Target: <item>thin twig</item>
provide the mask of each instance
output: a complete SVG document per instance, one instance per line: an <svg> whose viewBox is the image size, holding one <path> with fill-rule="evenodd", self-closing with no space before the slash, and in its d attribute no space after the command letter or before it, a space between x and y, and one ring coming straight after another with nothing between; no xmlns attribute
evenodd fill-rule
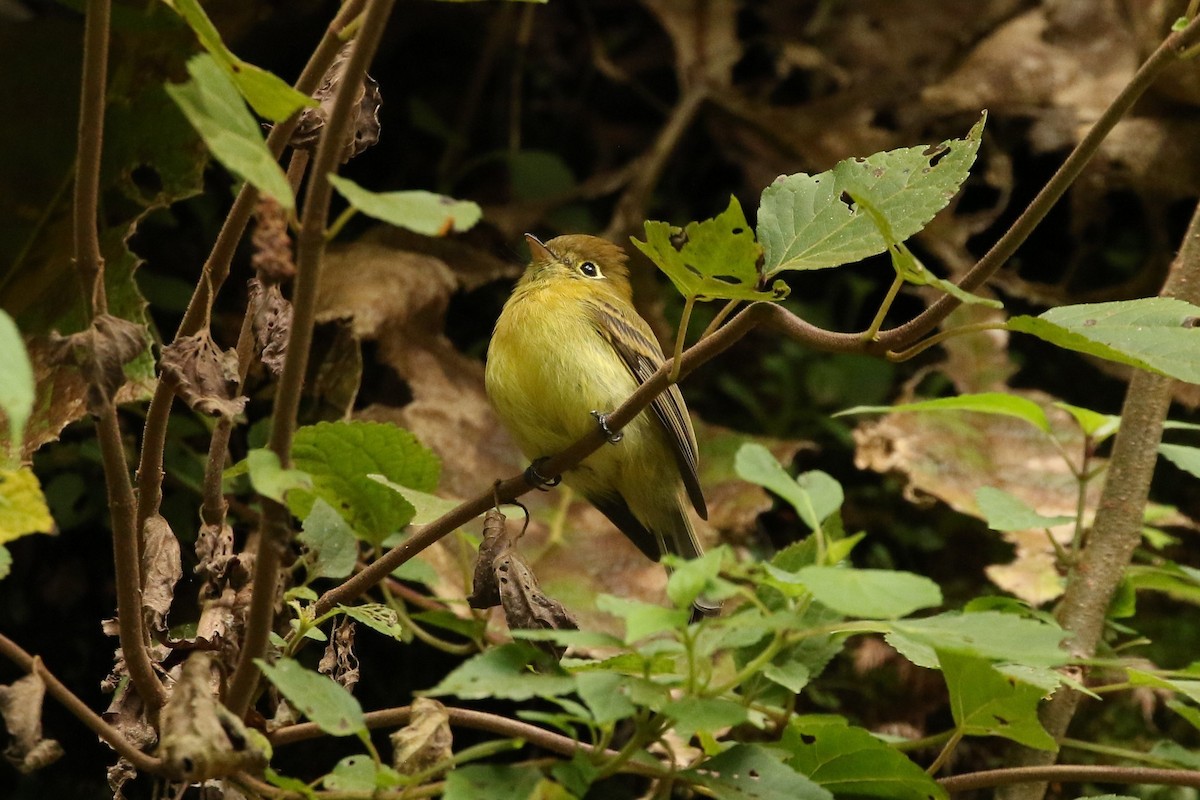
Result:
<svg viewBox="0 0 1200 800"><path fill-rule="evenodd" d="M1035 782L1100 782L1104 783L1173 785L1200 787L1200 771L1095 765L1052 765L1037 767L1018 767L988 770L943 778L937 782L949 792L957 792Z"/></svg>
<svg viewBox="0 0 1200 800"><path fill-rule="evenodd" d="M313 161L297 243L297 270L293 298L293 318L284 365L276 392L269 446L285 467L290 465L290 452L314 327L320 269L326 246L325 234L333 188L328 176L335 171L341 158L351 120L351 113L367 68L376 51L395 0L368 0L360 31L345 62L336 95ZM236 714L243 715L249 707L259 680L259 669L253 662L264 655L273 620L281 552L290 534L290 514L284 505L265 499L262 535L255 562L254 584L239 661L231 679L226 704Z"/></svg>
<svg viewBox="0 0 1200 800"><path fill-rule="evenodd" d="M164 774L165 769L163 761L139 750L119 731L108 723L91 709L76 695L52 674L42 661L30 654L4 635L0 633L0 654L26 672L32 672L36 669L45 684L49 694L100 738L111 746L118 754L132 763L135 768L144 773L153 774Z"/></svg>
<svg viewBox="0 0 1200 800"><path fill-rule="evenodd" d="M85 303L91 315L107 313L103 258L100 250L97 213L99 192L111 9L111 0L87 0L85 24L82 79L76 155L75 186L73 206L74 220L74 254L76 266L81 279Z"/></svg>

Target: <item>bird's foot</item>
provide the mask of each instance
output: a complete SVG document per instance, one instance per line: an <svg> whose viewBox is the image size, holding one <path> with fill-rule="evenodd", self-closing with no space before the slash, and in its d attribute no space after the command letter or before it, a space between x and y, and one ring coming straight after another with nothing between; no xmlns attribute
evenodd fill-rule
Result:
<svg viewBox="0 0 1200 800"><path fill-rule="evenodd" d="M594 410L590 412L596 420L608 443L614 445L618 443L625 437L622 431L613 432L608 423L608 414Z"/></svg>
<svg viewBox="0 0 1200 800"><path fill-rule="evenodd" d="M549 457L542 457L534 460L526 470L524 474L526 482L533 487L544 491L550 488L558 485L561 481L561 476L546 477L539 471L539 467L547 461Z"/></svg>

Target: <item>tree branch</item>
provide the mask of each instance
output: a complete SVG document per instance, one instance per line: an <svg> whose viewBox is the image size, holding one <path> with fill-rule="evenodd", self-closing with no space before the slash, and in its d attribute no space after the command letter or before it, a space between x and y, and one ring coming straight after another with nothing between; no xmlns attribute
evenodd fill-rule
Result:
<svg viewBox="0 0 1200 800"><path fill-rule="evenodd" d="M284 467L290 466L290 454L303 381L311 346L321 265L326 245L325 231L333 189L328 176L335 172L345 146L353 109L367 68L376 51L395 0L368 0L360 30L344 65L337 92L313 162L297 242L297 271L293 295L293 319L284 366L276 391L269 445ZM290 514L285 506L270 500L264 500L263 534L256 557L254 583L241 651L225 703L236 715L245 715L259 681L259 671L253 660L264 655L273 618L281 552L290 534Z"/></svg>
<svg viewBox="0 0 1200 800"><path fill-rule="evenodd" d="M1129 767L1094 765L1053 765L1036 767L1018 767L988 770L943 778L937 781L950 793L1033 782L1097 782L1131 784L1150 784L1200 787L1200 771L1138 767Z"/></svg>
<svg viewBox="0 0 1200 800"><path fill-rule="evenodd" d="M92 315L106 313L107 305L104 281L104 266L99 241L97 214L102 150L111 9L111 0L87 0L85 22L82 78L75 171L75 186L73 207L75 263L82 282L85 305Z"/></svg>

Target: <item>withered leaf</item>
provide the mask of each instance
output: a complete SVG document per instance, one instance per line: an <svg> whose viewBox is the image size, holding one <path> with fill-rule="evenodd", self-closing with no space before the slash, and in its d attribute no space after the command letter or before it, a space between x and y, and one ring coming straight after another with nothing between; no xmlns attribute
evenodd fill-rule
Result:
<svg viewBox="0 0 1200 800"><path fill-rule="evenodd" d="M293 315L292 304L283 296L278 284L265 285L256 278L249 281L249 304L256 344L263 365L274 375L278 376L282 372Z"/></svg>
<svg viewBox="0 0 1200 800"><path fill-rule="evenodd" d="M232 349L223 351L217 346L207 328L194 335L180 338L163 348L161 366L163 378L172 382L178 395L195 411L211 416L234 417L243 410L248 398L237 396L240 384L237 352Z"/></svg>
<svg viewBox="0 0 1200 800"><path fill-rule="evenodd" d="M62 747L56 740L43 738L41 716L45 685L37 671L40 666L40 659L34 658L34 669L31 673L7 686L0 686L0 710L11 738L8 746L4 752L5 757L21 774L27 774L53 763L63 755Z"/></svg>
<svg viewBox="0 0 1200 800"><path fill-rule="evenodd" d="M327 71L320 87L312 96L320 103L316 108L306 108L301 112L299 122L290 142L293 148L314 152L328 120L338 88L341 84L345 63L349 55L352 43L346 43ZM359 87L348 136L341 157L343 163L378 142L381 128L378 114L381 103L381 95L377 82L368 75L364 75L364 81Z"/></svg>
<svg viewBox="0 0 1200 800"><path fill-rule="evenodd" d="M167 631L166 618L173 600L175 586L182 576L181 556L179 542L165 519L160 515L154 515L146 520L143 530L144 541L141 568L143 586L142 597L144 618L151 631L161 633Z"/></svg>
<svg viewBox="0 0 1200 800"><path fill-rule="evenodd" d="M360 678L359 662L353 650L356 628L354 621L345 617L335 628L329 639L324 653L318 664L318 671L329 676L348 690L352 692Z"/></svg>
<svg viewBox="0 0 1200 800"><path fill-rule="evenodd" d="M113 672L102 685L102 690L114 692L113 697L108 708L102 714L103 719L114 727L138 749L146 750L158 740L157 733L147 720L144 705L140 697L134 689L131 681L121 681L128 674L122 658L117 664Z"/></svg>
<svg viewBox="0 0 1200 800"><path fill-rule="evenodd" d="M484 518L483 539L478 552L473 575L472 592L467 601L472 609L486 609L500 604L501 600L498 583L493 566L496 559L514 545L505 525L505 517L496 507L487 511Z"/></svg>
<svg viewBox="0 0 1200 800"><path fill-rule="evenodd" d="M49 336L49 356L51 364L67 364L77 366L88 384L87 401L89 412L95 414L111 401L125 381L124 365L132 361L147 348L146 331L138 324L107 314L102 314L95 317L87 329L64 337L53 331Z"/></svg>
<svg viewBox="0 0 1200 800"><path fill-rule="evenodd" d="M255 210L257 224L251 238L254 251L250 262L260 280L270 285L294 278L296 270L293 254L291 238L288 229L288 218L286 213L276 200L266 196L261 196Z"/></svg>
<svg viewBox="0 0 1200 800"><path fill-rule="evenodd" d="M227 775L240 770L260 768L266 764L266 756L238 717L224 707L216 697L212 683L212 656L195 650L184 664L180 678L161 713L161 740L159 755L176 775L189 782L197 782Z"/></svg>
<svg viewBox="0 0 1200 800"><path fill-rule="evenodd" d="M424 771L442 762L449 766L449 760L452 755L452 736L448 713L441 703L431 698L419 697L413 701L409 724L389 736L393 749L393 767L402 774L411 775Z"/></svg>
<svg viewBox="0 0 1200 800"><path fill-rule="evenodd" d="M136 777L137 773L131 762L122 757L113 765L107 769L107 778L109 787L113 794L113 800L125 800L123 789L124 784Z"/></svg>

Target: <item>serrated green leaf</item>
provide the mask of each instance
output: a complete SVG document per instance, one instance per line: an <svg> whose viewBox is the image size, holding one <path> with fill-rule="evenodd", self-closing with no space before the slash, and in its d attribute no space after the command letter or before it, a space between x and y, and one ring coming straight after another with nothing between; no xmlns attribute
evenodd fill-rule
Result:
<svg viewBox="0 0 1200 800"><path fill-rule="evenodd" d="M787 689L794 694L798 694L809 682L811 678L811 673L807 665L800 661L792 659L782 660L778 659L764 667L762 674L769 680Z"/></svg>
<svg viewBox="0 0 1200 800"><path fill-rule="evenodd" d="M380 475L401 486L429 493L436 488L440 466L438 459L409 432L391 424L353 421L349 422L326 422L300 428L296 433L292 453L294 464L312 475L313 491L289 493L288 503L293 513L302 518L306 517L316 497L321 497L343 516L359 536L375 544L411 521L415 513L413 506L401 495L367 476Z"/></svg>
<svg viewBox="0 0 1200 800"><path fill-rule="evenodd" d="M938 648L937 655L950 695L951 710L959 731L967 735L998 735L1040 750L1057 751L1055 739L1042 727L1038 717L1038 705L1045 693L1042 688L1022 682L998 672L988 660Z"/></svg>
<svg viewBox="0 0 1200 800"><path fill-rule="evenodd" d="M36 391L32 366L21 335L13 319L4 311L0 309L0 377L0 408L8 422L8 446L7 461L14 466L18 465L25 427L32 412Z"/></svg>
<svg viewBox="0 0 1200 800"><path fill-rule="evenodd" d="M1036 317L1020 316L1010 319L1006 326L1010 330L1028 333L1058 346L1137 367L1193 383L1200 382L1200 308L1177 298L1154 297L1135 300L1057 307Z"/></svg>
<svg viewBox="0 0 1200 800"><path fill-rule="evenodd" d="M1050 432L1050 425L1043 409L1035 403L1023 397L1001 393L977 393L908 403L891 406L857 406L835 413L834 417L868 413L931 412L964 411L993 414L1014 417L1026 421L1045 432Z"/></svg>
<svg viewBox="0 0 1200 800"><path fill-rule="evenodd" d="M1019 498L1005 491L991 487L981 487L974 493L980 511L984 516L990 528L997 531L1015 531L1053 527L1074 521L1073 516L1048 516L1040 515Z"/></svg>
<svg viewBox="0 0 1200 800"><path fill-rule="evenodd" d="M1160 443L1158 447L1158 453L1177 467L1196 477L1200 477L1200 448L1182 445L1164 443Z"/></svg>
<svg viewBox="0 0 1200 800"><path fill-rule="evenodd" d="M292 659L281 659L272 665L261 659L254 660L268 679L290 703L325 732L335 736L342 736L367 733L361 706L351 693L329 677L307 669Z"/></svg>
<svg viewBox="0 0 1200 800"><path fill-rule="evenodd" d="M737 744L693 769L679 773L687 780L708 788L721 800L832 800L833 796L830 792L780 761L767 749L759 745Z"/></svg>
<svg viewBox="0 0 1200 800"><path fill-rule="evenodd" d="M414 507L414 515L411 521L412 525L425 525L437 519L460 505L460 501L446 499L430 493L404 486L389 480L385 476L377 474L369 474L365 477L381 484L398 493Z"/></svg>
<svg viewBox="0 0 1200 800"><path fill-rule="evenodd" d="M308 515L303 521L303 527L297 538L313 554L309 573L310 577L344 578L352 573L359 554L358 541L349 525L330 505L320 498L316 498Z"/></svg>
<svg viewBox="0 0 1200 800"><path fill-rule="evenodd" d="M838 796L877 797L893 800L943 800L949 795L937 782L906 756L863 729L850 726L844 717L825 715L792 716L779 744L791 754L787 761L789 765Z"/></svg>
<svg viewBox="0 0 1200 800"><path fill-rule="evenodd" d="M406 631L400 624L396 611L381 603L367 603L354 606L338 606L345 615L382 634L398 641L406 641Z"/></svg>
<svg viewBox="0 0 1200 800"><path fill-rule="evenodd" d="M633 237L631 242L666 274L682 295L702 300L727 299L750 300L779 300L787 295L787 285L777 280L770 291L761 290L762 278L758 265L762 251L736 197L732 197L726 210L714 218L700 222L690 222L682 232L686 238L681 247L677 248L671 239L681 232L664 222L645 221L645 243Z"/></svg>
<svg viewBox="0 0 1200 800"><path fill-rule="evenodd" d="M14 470L0 470L0 545L32 533L51 533L54 529L54 523L37 477L29 467L21 467Z"/></svg>
<svg viewBox="0 0 1200 800"><path fill-rule="evenodd" d="M231 172L245 180L289 210L294 207L294 198L289 184L281 168L266 146L260 127L249 112L233 82L210 55L202 53L190 59L187 65L190 81L179 84L169 84L164 88L203 139L214 157Z"/></svg>
<svg viewBox="0 0 1200 800"><path fill-rule="evenodd" d="M953 650L973 656L1011 663L1051 667L1065 664L1070 655L1059 645L1067 634L1055 624L999 612L986 611L968 614L947 613L921 619L898 620L888 623L891 630L884 638L914 664L930 668L939 666L933 648Z"/></svg>
<svg viewBox="0 0 1200 800"><path fill-rule="evenodd" d="M630 691L626 684L630 681L628 677L612 672L595 671L580 673L575 676L579 695L590 711L595 722L601 726L632 716L638 709L630 699Z"/></svg>
<svg viewBox="0 0 1200 800"><path fill-rule="evenodd" d="M219 33L197 0L166 0L167 4L179 13L196 34L201 44L259 115L273 122L282 122L303 107L316 105L316 101L296 90L272 73L240 59L229 50L222 40Z"/></svg>
<svg viewBox="0 0 1200 800"><path fill-rule="evenodd" d="M482 216L482 211L476 202L462 201L426 191L398 191L378 193L365 189L348 179L330 173L329 180L341 195L357 210L371 217L401 228L427 236L444 236L452 232L466 231L475 225Z"/></svg>
<svg viewBox="0 0 1200 800"><path fill-rule="evenodd" d="M709 698L693 696L685 696L670 703L665 711L673 720L673 727L678 735L685 741L689 740L697 731L713 731L720 728L740 725L751 720L750 710L744 704L721 698Z"/></svg>
<svg viewBox="0 0 1200 800"><path fill-rule="evenodd" d="M669 599L679 608L688 608L704 592L706 588L719 574L723 557L726 553L726 548L713 548L697 558L680 563L674 570L668 579L667 592Z"/></svg>
<svg viewBox="0 0 1200 800"><path fill-rule="evenodd" d="M470 765L454 769L447 777L443 800L479 800L484 797L490 800L531 800L542 778L542 771L530 766L490 765Z"/></svg>
<svg viewBox="0 0 1200 800"><path fill-rule="evenodd" d="M793 506L804 522L813 530L819 528L822 522L841 507L845 497L840 484L830 476L819 470L810 471L793 479L765 446L755 443L745 443L737 452L735 459L735 470L740 477L768 489L781 497Z"/></svg>
<svg viewBox="0 0 1200 800"><path fill-rule="evenodd" d="M686 610L664 607L636 600L608 595L598 595L596 602L597 609L624 619L626 627L625 642L631 644L659 633L683 629L688 623L689 614Z"/></svg>
<svg viewBox="0 0 1200 800"><path fill-rule="evenodd" d="M389 766L375 763L370 756L363 754L355 754L341 759L330 773L326 774L322 779L323 788L337 792L360 792L368 794L378 789L394 788L405 784L409 780Z"/></svg>
<svg viewBox="0 0 1200 800"><path fill-rule="evenodd" d="M1056 407L1066 411L1073 417L1085 435L1089 437L1096 443L1104 441L1112 435L1119 429L1120 416L1103 414L1089 409L1059 401L1052 404Z"/></svg>
<svg viewBox="0 0 1200 800"><path fill-rule="evenodd" d="M957 192L974 161L982 134L986 114L971 130L965 139L949 140L936 147L917 146L875 154L867 158L842 161L830 171L813 176L802 174L780 177L763 191L758 216L758 237L764 248L766 275L772 276L784 270L808 270L842 265L885 252L888 244L870 215L861 207L847 205L842 198L844 193L867 199L886 219L897 242L901 242L923 228Z"/></svg>
<svg viewBox="0 0 1200 800"><path fill-rule="evenodd" d="M575 690L575 679L531 645L518 642L492 648L470 659L452 671L436 686L424 693L430 695L454 695L464 699L494 698L521 701L536 697L545 697L569 694ZM536 665L540 672L532 672L531 665Z"/></svg>
<svg viewBox="0 0 1200 800"><path fill-rule="evenodd" d="M294 468L284 469L274 451L263 448L249 451L245 460L246 468L252 485L259 494L282 503L286 502L294 494L311 489L313 484L312 477L303 470ZM307 517L307 509L305 514L300 516Z"/></svg>
<svg viewBox="0 0 1200 800"><path fill-rule="evenodd" d="M846 616L873 619L892 619L906 616L916 610L942 604L942 594L937 584L926 577L906 572L813 565L802 568L796 574L798 579L811 593L818 602Z"/></svg>

